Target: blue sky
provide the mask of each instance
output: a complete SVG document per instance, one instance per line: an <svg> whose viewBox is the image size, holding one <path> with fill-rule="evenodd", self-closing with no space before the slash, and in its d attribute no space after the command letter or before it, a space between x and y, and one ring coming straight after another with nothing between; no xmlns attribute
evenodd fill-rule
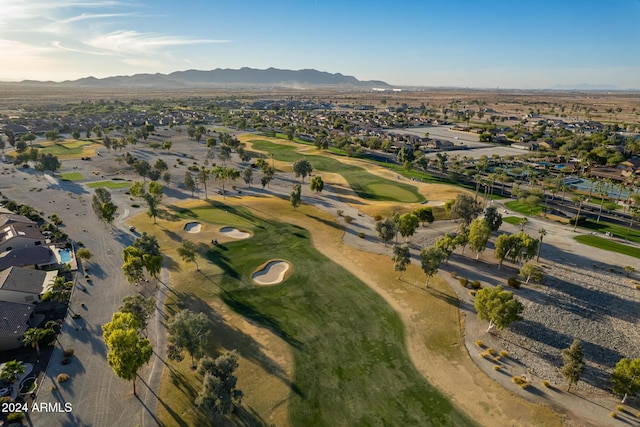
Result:
<svg viewBox="0 0 640 427"><path fill-rule="evenodd" d="M197 69L254 67L263 69L271 67L295 70L309 68L352 75L361 80L382 80L395 85L445 86L491 88L547 88L559 84L614 85L621 89L640 87L640 0L563 1L477 0L368 1L354 0L236 0L178 1L156 0L0 0L0 80L11 81L30 79L59 81L90 76L100 77Z"/></svg>

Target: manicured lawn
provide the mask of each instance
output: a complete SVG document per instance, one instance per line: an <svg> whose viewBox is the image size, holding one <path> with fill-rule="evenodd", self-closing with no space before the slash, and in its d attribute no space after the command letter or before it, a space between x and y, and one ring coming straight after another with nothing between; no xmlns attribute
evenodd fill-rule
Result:
<svg viewBox="0 0 640 427"><path fill-rule="evenodd" d="M505 207L509 209L519 213L523 215L531 216L535 216L539 215L542 211L543 207L539 205L535 207L531 208L528 206L517 201L511 201L505 203Z"/></svg>
<svg viewBox="0 0 640 427"><path fill-rule="evenodd" d="M395 182L379 177L368 172L363 168L341 162L331 157L312 155L305 156L295 151L295 147L281 144L277 144L263 140L251 140L254 149L271 153L276 160L288 162L293 162L303 157L307 158L315 170L336 173L342 175L359 197L370 200L389 201L407 203L418 203L424 201L423 197L414 186Z"/></svg>
<svg viewBox="0 0 640 427"><path fill-rule="evenodd" d="M221 244L215 247L201 245L200 255L218 268L212 270L200 263L207 280L199 279L198 297L207 300L214 293L232 309L255 323L271 330L288 343L294 359L294 377L288 402L290 424L297 426L333 426L372 425L398 426L417 425L474 425L473 421L457 410L448 399L427 383L411 362L405 348L404 328L398 315L379 295L350 273L314 248L307 230L296 225L257 218L244 208L211 202L209 206L175 210L177 218L200 221L211 229L231 225L254 233L250 239ZM284 283L272 286L257 286L250 277L256 268L271 259L282 259L291 263L292 273ZM448 336L446 348L450 351L452 338Z"/></svg>
<svg viewBox="0 0 640 427"><path fill-rule="evenodd" d="M73 181L80 180L84 179L83 175L79 172L70 172L66 173L62 173L61 175L61 179L67 181Z"/></svg>
<svg viewBox="0 0 640 427"><path fill-rule="evenodd" d="M47 153L52 154L58 156L71 156L78 155L83 153L84 147L91 145L93 143L90 141L81 141L76 140L69 142L60 142L57 144L50 143L48 144L42 144L40 147L40 151L43 153Z"/></svg>
<svg viewBox="0 0 640 427"><path fill-rule="evenodd" d="M509 216L507 217L503 217L503 222L504 222L515 225L520 225L521 223L522 218L521 217Z"/></svg>
<svg viewBox="0 0 640 427"><path fill-rule="evenodd" d="M581 223L578 228L584 228L597 231L601 233L611 232L613 236L618 238L627 239L633 242L640 243L640 231L632 229L630 231L628 227L610 224L605 222L600 222L600 223L590 220L585 223Z"/></svg>
<svg viewBox="0 0 640 427"><path fill-rule="evenodd" d="M627 255L638 258L640 258L640 248L634 247L616 242L609 239L591 235L583 235L577 236L574 239L581 243L591 246L610 251Z"/></svg>
<svg viewBox="0 0 640 427"><path fill-rule="evenodd" d="M129 187L132 185L130 182L122 181L100 181L96 182L88 183L87 186L91 188L103 187L111 189L117 189L122 188Z"/></svg>

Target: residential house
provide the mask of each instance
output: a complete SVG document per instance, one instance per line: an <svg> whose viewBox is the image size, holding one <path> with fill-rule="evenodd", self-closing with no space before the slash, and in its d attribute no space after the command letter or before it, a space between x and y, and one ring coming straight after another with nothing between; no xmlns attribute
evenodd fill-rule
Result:
<svg viewBox="0 0 640 427"><path fill-rule="evenodd" d="M31 224L18 222L13 222L0 227L0 253L14 249L44 245L46 240L45 236L43 235L35 224Z"/></svg>
<svg viewBox="0 0 640 427"><path fill-rule="evenodd" d="M58 262L50 248L44 245L35 246L17 249L14 249L0 253L0 271L4 270L12 266L30 268L43 268L56 266Z"/></svg>
<svg viewBox="0 0 640 427"><path fill-rule="evenodd" d="M0 351L4 351L18 348L23 346L22 338L25 332L33 325L29 324L34 312L34 304L25 304L6 301L0 301Z"/></svg>
<svg viewBox="0 0 640 427"><path fill-rule="evenodd" d="M40 301L43 295L50 287L57 276L57 270L46 271L16 267L11 267L0 272L0 300L18 303L36 303Z"/></svg>
<svg viewBox="0 0 640 427"><path fill-rule="evenodd" d="M517 149L525 150L529 151L533 151L538 149L538 143L536 142L530 141L528 142L522 142L512 143L510 146Z"/></svg>

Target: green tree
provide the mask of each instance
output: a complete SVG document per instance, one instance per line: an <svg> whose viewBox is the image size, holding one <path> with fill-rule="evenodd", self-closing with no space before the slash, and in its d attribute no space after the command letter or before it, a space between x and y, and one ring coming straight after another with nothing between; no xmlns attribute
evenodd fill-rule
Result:
<svg viewBox="0 0 640 427"><path fill-rule="evenodd" d="M0 373L0 379L13 384L14 389L16 389L18 385L17 384L18 376L26 372L26 368L23 363L16 360L12 360L5 363Z"/></svg>
<svg viewBox="0 0 640 427"><path fill-rule="evenodd" d="M375 225L376 230L378 233L378 238L383 241L385 245L392 240L396 235L398 231L398 226L391 218L387 218L381 221L377 221Z"/></svg>
<svg viewBox="0 0 640 427"><path fill-rule="evenodd" d="M36 160L36 166L35 164L36 169L43 172L45 171L49 171L53 173L58 170L61 166L61 162L59 161L58 157L52 154L48 153L44 153L39 155Z"/></svg>
<svg viewBox="0 0 640 427"><path fill-rule="evenodd" d="M425 286L429 288L429 282L431 277L437 273L444 258L444 255L441 250L437 248L432 246L423 248L420 254L421 260L421 266L427 278Z"/></svg>
<svg viewBox="0 0 640 427"><path fill-rule="evenodd" d="M499 285L494 288L489 287L481 289L476 293L475 300L475 306L480 320L489 320L489 325L487 332L494 327L500 330L506 327L511 323L518 320L522 320L521 314L525 307L514 296L512 292L506 291Z"/></svg>
<svg viewBox="0 0 640 427"><path fill-rule="evenodd" d="M117 207L111 200L111 195L109 191L101 187L95 189L94 194L92 198L92 208L98 219L106 223L111 224L115 217L115 212L117 211Z"/></svg>
<svg viewBox="0 0 640 427"><path fill-rule="evenodd" d="M296 177L301 177L302 182L304 182L304 178L312 173L313 168L310 162L306 158L302 158L297 160L293 163L292 169Z"/></svg>
<svg viewBox="0 0 640 427"><path fill-rule="evenodd" d="M168 339L169 343L168 355L171 360L182 360L182 351L186 351L190 355L192 367L195 369L195 360L200 358L209 331L210 323L204 313L195 313L187 309L184 309L176 314L172 320L168 323L168 329L169 335Z"/></svg>
<svg viewBox="0 0 640 427"><path fill-rule="evenodd" d="M197 261L197 248L196 244L189 240L184 240L181 246L177 248L178 255L181 257L184 262L189 263L195 263L196 267L196 271L199 271L199 267Z"/></svg>
<svg viewBox="0 0 640 427"><path fill-rule="evenodd" d="M562 357L563 363L562 372L563 376L567 379L568 383L567 391L570 391L571 386L579 381L584 368L584 354L579 340L575 339L569 348L562 350Z"/></svg>
<svg viewBox="0 0 640 427"><path fill-rule="evenodd" d="M410 255L409 247L406 245L393 245L393 253L392 260L394 263L394 270L400 272L398 279L400 279L403 273L411 262Z"/></svg>
<svg viewBox="0 0 640 427"><path fill-rule="evenodd" d="M165 185L169 186L169 185L171 181L171 175L169 172L165 172L162 176L162 180L164 181Z"/></svg>
<svg viewBox="0 0 640 427"><path fill-rule="evenodd" d="M122 300L122 304L119 308L119 312L124 313L128 313L133 316L135 324L139 324L139 330L145 330L148 324L150 318L156 310L156 307L153 298L144 298L141 294L137 293L126 297Z"/></svg>
<svg viewBox="0 0 640 427"><path fill-rule="evenodd" d="M36 349L37 354L40 355L40 348L39 344L46 335L46 329L38 328L30 328L25 331L22 340L24 346L30 346Z"/></svg>
<svg viewBox="0 0 640 427"><path fill-rule="evenodd" d="M53 129L45 132L44 135L47 140L52 141L54 142L58 140L60 136L59 134L59 130L57 129Z"/></svg>
<svg viewBox="0 0 640 427"><path fill-rule="evenodd" d="M187 190L191 191L191 195L193 198L193 194L196 188L196 184L191 173L187 170L185 173L184 181L184 185Z"/></svg>
<svg viewBox="0 0 640 427"><path fill-rule="evenodd" d="M234 405L240 404L243 396L243 392L237 388L237 379L234 373L238 367L238 355L235 350L226 353L213 360L207 357L202 360L198 372L203 378L203 386L196 399L196 406L203 410L212 419L218 414L225 415L233 411Z"/></svg>
<svg viewBox="0 0 640 427"><path fill-rule="evenodd" d="M429 207L421 207L412 211L412 212L419 220L422 224L424 227L425 223L429 223L430 224L434 222L434 218L432 209Z"/></svg>
<svg viewBox="0 0 640 427"><path fill-rule="evenodd" d="M526 279L525 283L529 283L530 279L533 279L535 283L540 283L543 278L543 272L534 264L530 263L526 263L521 267L519 272L519 276Z"/></svg>
<svg viewBox="0 0 640 427"><path fill-rule="evenodd" d="M460 230L457 234L454 239L454 243L455 247L460 247L462 248L461 253L465 253L464 252L465 247L469 244L469 238L470 232L469 227L467 227L463 225L464 226L461 226Z"/></svg>
<svg viewBox="0 0 640 427"><path fill-rule="evenodd" d="M310 183L310 187L311 191L313 191L319 193L323 190L324 186L324 184L323 180L321 176L315 176L311 178Z"/></svg>
<svg viewBox="0 0 640 427"><path fill-rule="evenodd" d="M114 317L118 314L123 317L117 320L112 318L112 322L105 323L102 328L106 346L108 347L107 360L109 365L117 376L127 381L132 381L134 395L136 395L136 378L140 369L150 360L153 350L150 341L145 338L141 338L138 333L139 327L132 314L128 313L114 313Z"/></svg>
<svg viewBox="0 0 640 427"><path fill-rule="evenodd" d="M172 145L172 141L164 141L162 144L161 148L168 151L171 149Z"/></svg>
<svg viewBox="0 0 640 427"><path fill-rule="evenodd" d="M477 217L482 210L477 202L471 196L464 194L459 194L456 198L451 210L452 217L457 218L461 220L463 224L468 226L475 217Z"/></svg>
<svg viewBox="0 0 640 427"><path fill-rule="evenodd" d="M92 254L90 250L86 248L81 248L76 251L76 257L84 261L88 261L92 258Z"/></svg>
<svg viewBox="0 0 640 427"><path fill-rule="evenodd" d="M491 206L486 208L485 213L484 219L487 223L491 232L495 232L498 231L503 221L502 215L498 212L497 207Z"/></svg>
<svg viewBox="0 0 640 427"><path fill-rule="evenodd" d="M246 185L247 184L250 188L250 186L253 181L253 169L251 165L248 165L243 169L242 174L242 178Z"/></svg>
<svg viewBox="0 0 640 427"><path fill-rule="evenodd" d="M154 225L156 223L156 218L160 211L158 206L162 192L157 197L150 193L145 193L143 197L147 205L148 210L147 211L147 215L153 218Z"/></svg>
<svg viewBox="0 0 640 427"><path fill-rule="evenodd" d="M405 239L405 242L411 236L415 233L415 231L418 227L420 222L417 216L411 213L407 213L400 216L398 222L398 230Z"/></svg>
<svg viewBox="0 0 640 427"><path fill-rule="evenodd" d="M625 403L628 396L636 396L640 391L640 358L631 360L627 358L622 358L617 364L611 376L612 390L614 394L621 395L623 396L621 403Z"/></svg>
<svg viewBox="0 0 640 427"><path fill-rule="evenodd" d="M205 200L208 200L207 183L209 179L210 175L210 171L203 167L197 172L198 181L203 184L203 185L205 192Z"/></svg>
<svg viewBox="0 0 640 427"><path fill-rule="evenodd" d="M290 202L294 209L296 209L301 203L301 185L299 184L294 185L294 186L290 195Z"/></svg>
<svg viewBox="0 0 640 427"><path fill-rule="evenodd" d="M637 270L632 266L627 266L629 265L623 267L626 273L626 277L630 277L631 274Z"/></svg>
<svg viewBox="0 0 640 427"><path fill-rule="evenodd" d="M476 259L479 259L479 255L486 249L486 245L489 239L491 231L489 225L486 220L482 219L475 219L471 224L469 228L468 238L469 244L470 249L476 252Z"/></svg>

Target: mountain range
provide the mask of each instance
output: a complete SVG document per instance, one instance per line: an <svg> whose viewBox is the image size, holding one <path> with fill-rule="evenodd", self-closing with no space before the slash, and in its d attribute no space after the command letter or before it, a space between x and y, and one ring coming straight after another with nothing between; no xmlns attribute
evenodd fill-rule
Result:
<svg viewBox="0 0 640 427"><path fill-rule="evenodd" d="M196 70L179 71L168 74L137 74L129 76L118 76L102 78L88 77L76 80L57 83L28 80L18 83L32 85L36 84L86 88L113 88L168 89L209 88L275 88L308 89L326 87L352 89L391 88L389 84L382 81L361 81L352 76L335 73L324 72L312 69L296 70L289 70L270 68L263 70L244 67L240 69L218 69L206 71Z"/></svg>

